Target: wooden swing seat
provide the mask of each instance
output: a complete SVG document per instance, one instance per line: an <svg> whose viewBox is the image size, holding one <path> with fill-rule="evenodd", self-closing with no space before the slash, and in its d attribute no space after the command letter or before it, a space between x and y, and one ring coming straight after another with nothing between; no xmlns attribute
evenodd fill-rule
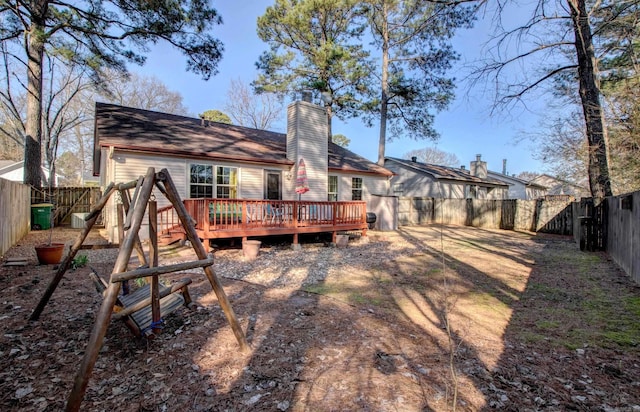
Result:
<svg viewBox="0 0 640 412"><path fill-rule="evenodd" d="M114 309L113 319L122 319L135 336L145 336L151 333L152 325L151 290L151 285L147 284L126 295L119 295L117 301L117 305ZM159 302L161 319L173 312L181 306L191 307L192 303L188 290L188 285L192 283L191 278L184 278L168 287L161 284L159 286ZM102 295L109 285L92 269L89 275L95 284L97 291Z"/></svg>

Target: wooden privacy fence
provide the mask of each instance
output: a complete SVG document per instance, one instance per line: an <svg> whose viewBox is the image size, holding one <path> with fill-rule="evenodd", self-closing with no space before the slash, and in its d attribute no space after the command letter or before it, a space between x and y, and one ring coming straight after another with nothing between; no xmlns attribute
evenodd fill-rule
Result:
<svg viewBox="0 0 640 412"><path fill-rule="evenodd" d="M30 228L30 186L0 178L0 256L3 256L6 251L28 233Z"/></svg>
<svg viewBox="0 0 640 412"><path fill-rule="evenodd" d="M31 193L31 204L46 203L50 203L54 205L54 225L57 226L71 225L72 213L88 213L99 200L102 194L101 189L96 187L58 187L50 189L44 188L32 188Z"/></svg>
<svg viewBox="0 0 640 412"><path fill-rule="evenodd" d="M412 225L436 223L487 228L513 230L522 230L569 235L573 233L573 218L570 200L511 200L467 199L413 198L399 198L398 215L398 225Z"/></svg>

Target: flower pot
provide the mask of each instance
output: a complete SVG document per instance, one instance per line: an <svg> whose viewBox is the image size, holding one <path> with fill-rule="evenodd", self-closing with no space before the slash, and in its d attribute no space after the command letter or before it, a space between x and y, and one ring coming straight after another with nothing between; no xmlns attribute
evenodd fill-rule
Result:
<svg viewBox="0 0 640 412"><path fill-rule="evenodd" d="M349 236L347 235L336 235L336 247L341 248L345 248L348 246Z"/></svg>
<svg viewBox="0 0 640 412"><path fill-rule="evenodd" d="M65 244L61 243L53 243L49 244L45 244L39 245L35 247L38 260L40 264L55 264L59 263L62 257L63 252Z"/></svg>
<svg viewBox="0 0 640 412"><path fill-rule="evenodd" d="M242 242L242 248L243 254L246 260L251 261L256 259L259 253L259 250L261 245L261 241L253 240L247 240Z"/></svg>

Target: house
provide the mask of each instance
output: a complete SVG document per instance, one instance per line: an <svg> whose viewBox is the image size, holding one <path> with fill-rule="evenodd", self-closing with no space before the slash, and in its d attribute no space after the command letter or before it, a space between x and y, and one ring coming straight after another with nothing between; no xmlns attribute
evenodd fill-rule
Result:
<svg viewBox="0 0 640 412"><path fill-rule="evenodd" d="M502 199L507 198L509 186L505 183L487 176L487 166L479 154L475 161L470 162L470 169L466 170L464 166L460 168L455 168L418 162L416 156L409 160L390 157L386 157L384 167L394 173L391 183L391 194L398 196L414 197L454 198L461 199L465 198L488 199Z"/></svg>
<svg viewBox="0 0 640 412"><path fill-rule="evenodd" d="M22 183L24 180L24 165L23 161L4 160L0 160L0 178L8 180ZM45 167L41 167L42 174L45 179L48 180L49 172ZM55 185L58 186L59 175L56 174Z"/></svg>
<svg viewBox="0 0 640 412"><path fill-rule="evenodd" d="M533 200L544 197L547 192L547 187L537 183L520 179L514 176L509 176L504 169L502 173L500 173L488 170L486 175L490 178L501 181L509 185L507 199L516 199Z"/></svg>
<svg viewBox="0 0 640 412"><path fill-rule="evenodd" d="M587 188L547 174L542 174L532 179L529 182L542 185L548 188L546 195L549 196L571 196L577 199L584 197L591 197L591 193Z"/></svg>
<svg viewBox="0 0 640 412"><path fill-rule="evenodd" d="M110 182L129 182L145 174L148 167L168 170L183 199L258 199L290 201L371 201L372 195L387 193L392 172L344 148L328 142L326 114L325 109L305 101L298 101L288 105L286 134L103 103L96 103L94 146L94 174L99 175L102 188ZM116 207L112 200L104 210L103 218L111 240L116 237ZM300 158L305 162L309 191L300 195L295 192L297 167ZM169 204L164 197L156 194L159 208Z"/></svg>

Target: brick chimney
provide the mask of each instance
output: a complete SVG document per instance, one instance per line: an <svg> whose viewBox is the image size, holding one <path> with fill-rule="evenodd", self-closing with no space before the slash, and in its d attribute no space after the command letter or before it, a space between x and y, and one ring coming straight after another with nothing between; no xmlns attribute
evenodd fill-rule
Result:
<svg viewBox="0 0 640 412"><path fill-rule="evenodd" d="M474 176L483 179L487 179L487 163L481 160L481 154L476 154L476 160L470 162L470 172L471 176Z"/></svg>

